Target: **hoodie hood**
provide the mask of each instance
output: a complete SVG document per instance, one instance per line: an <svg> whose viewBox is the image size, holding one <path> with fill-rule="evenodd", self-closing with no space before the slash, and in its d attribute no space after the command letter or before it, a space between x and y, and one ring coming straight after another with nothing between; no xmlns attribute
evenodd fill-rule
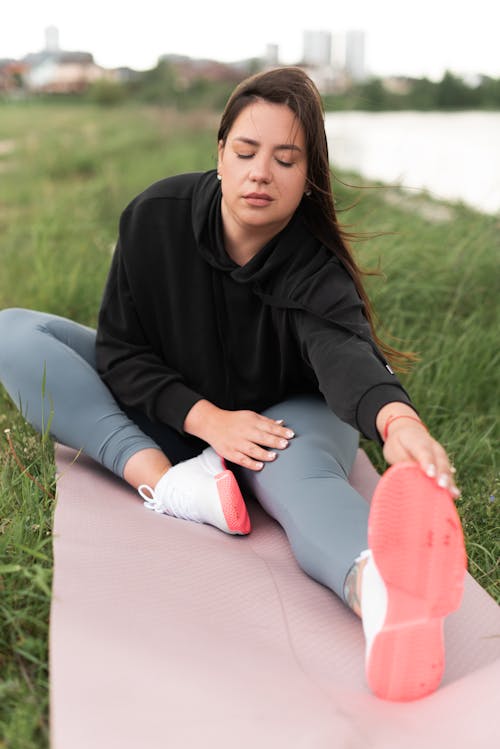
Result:
<svg viewBox="0 0 500 749"><path fill-rule="evenodd" d="M304 262L311 259L324 249L317 239L313 237L306 227L301 216L300 207L283 230L269 241L245 266L238 266L229 256L224 247L221 211L221 203L222 193L220 183L217 179L215 169L202 175L194 190L192 209L193 228L200 253L211 266L219 270L228 272L235 281L241 283L251 283L257 286L270 283L278 274L289 273L294 268L304 268ZM323 262L327 259L324 255Z"/></svg>
<svg viewBox="0 0 500 749"><path fill-rule="evenodd" d="M345 329L367 341L373 346L370 327L365 317L353 314L356 310L363 309L363 304L347 271L337 257L316 238L307 227L300 206L286 227L268 243L244 266L238 266L229 256L224 248L221 213L221 187L214 170L202 174L194 189L192 208L193 228L200 254L213 267L220 271L229 273L235 282L252 284L254 292L268 305L285 309L301 309ZM361 321L354 324L353 318Z"/></svg>

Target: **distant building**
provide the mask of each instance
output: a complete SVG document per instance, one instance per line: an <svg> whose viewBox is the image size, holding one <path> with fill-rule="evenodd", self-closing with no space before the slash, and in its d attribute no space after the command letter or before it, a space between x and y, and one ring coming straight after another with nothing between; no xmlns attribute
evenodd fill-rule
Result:
<svg viewBox="0 0 500 749"><path fill-rule="evenodd" d="M346 57L346 39L345 34L339 33L332 34L332 49L331 60L334 71L338 72L345 71Z"/></svg>
<svg viewBox="0 0 500 749"><path fill-rule="evenodd" d="M26 89L33 92L46 93L80 93L87 89L89 85L97 80L105 78L114 78L113 73L95 64L92 54L85 52L54 52L46 51L27 58L28 68L23 77Z"/></svg>
<svg viewBox="0 0 500 749"><path fill-rule="evenodd" d="M86 90L90 84L99 79L116 79L114 72L103 68L95 64L92 53L77 51L73 52L61 50L59 42L59 29L54 26L48 26L45 30L45 47L39 52L27 54L22 61L24 69L22 78L25 90L36 93L80 93Z"/></svg>
<svg viewBox="0 0 500 749"><path fill-rule="evenodd" d="M59 37L59 31L57 27L53 26L48 26L45 30L45 51L52 53L60 52Z"/></svg>
<svg viewBox="0 0 500 749"><path fill-rule="evenodd" d="M267 67L275 67L279 65L279 45L272 43L266 45L264 60L264 65Z"/></svg>
<svg viewBox="0 0 500 749"><path fill-rule="evenodd" d="M347 90L354 82L361 81L366 78L365 58L365 32L355 30L344 33L337 32L332 34L328 30L304 31L303 36L303 55L301 64L311 77L322 94L338 93Z"/></svg>
<svg viewBox="0 0 500 749"><path fill-rule="evenodd" d="M332 47L332 37L329 31L305 31L303 35L303 64L307 66L322 67L327 67L331 65Z"/></svg>
<svg viewBox="0 0 500 749"><path fill-rule="evenodd" d="M175 72L178 84L182 88L188 88L195 81L202 79L211 82L225 82L233 84L239 83L244 76L246 67L250 62L248 61L238 64L225 63L210 59L198 59L176 54L168 54L160 56L159 63L164 62L169 64Z"/></svg>
<svg viewBox="0 0 500 749"><path fill-rule="evenodd" d="M350 76L353 81L361 81L366 78L365 57L365 35L364 31L352 30L347 32L346 36L345 65L346 73Z"/></svg>

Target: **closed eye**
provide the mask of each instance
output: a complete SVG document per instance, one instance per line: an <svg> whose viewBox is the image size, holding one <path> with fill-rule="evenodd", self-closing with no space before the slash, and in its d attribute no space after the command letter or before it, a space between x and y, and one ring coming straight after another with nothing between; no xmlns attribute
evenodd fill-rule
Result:
<svg viewBox="0 0 500 749"><path fill-rule="evenodd" d="M294 164L294 162L287 162L280 159L276 158L276 162L281 166L288 168L292 167ZM238 153L237 155L236 153L237 158L242 159L249 159L254 158L252 157L256 155L254 153L248 154L242 154Z"/></svg>

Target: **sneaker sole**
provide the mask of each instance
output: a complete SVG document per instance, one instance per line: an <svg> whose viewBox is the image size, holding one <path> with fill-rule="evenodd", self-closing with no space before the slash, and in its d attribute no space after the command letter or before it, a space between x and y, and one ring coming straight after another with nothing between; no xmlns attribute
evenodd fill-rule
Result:
<svg viewBox="0 0 500 749"><path fill-rule="evenodd" d="M439 686L444 670L443 617L459 607L461 601L467 560L460 520L450 493L439 487L416 464L402 463L389 468L380 480L373 497L369 517L368 540L375 562L387 589L388 603L384 625L374 639L366 664L366 677L371 690L380 698L395 701L407 701L421 698L431 693Z"/></svg>
<svg viewBox="0 0 500 749"><path fill-rule="evenodd" d="M231 471L227 470L215 476L215 479L223 513L227 527L227 533L246 535L250 533L251 529L251 523L245 503L234 474Z"/></svg>

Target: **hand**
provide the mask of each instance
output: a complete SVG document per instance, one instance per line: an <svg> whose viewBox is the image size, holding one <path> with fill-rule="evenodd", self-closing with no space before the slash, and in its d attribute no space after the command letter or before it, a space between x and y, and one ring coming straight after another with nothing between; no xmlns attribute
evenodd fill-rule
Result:
<svg viewBox="0 0 500 749"><path fill-rule="evenodd" d="M279 422L249 410L231 411L220 409L205 399L196 403L189 412L184 423L185 431L199 437L212 446L220 456L238 465L257 471L262 469L265 462L272 462L276 457L275 449L285 449L294 433ZM271 451L264 448L274 448Z"/></svg>
<svg viewBox="0 0 500 749"><path fill-rule="evenodd" d="M452 466L445 450L428 432L424 425L416 421L401 418L390 425L387 438L384 444L383 451L384 456L388 463L392 464L402 461L416 461L430 478L435 478L439 486L448 489L456 499L461 495L455 484L454 476L455 470Z"/></svg>

